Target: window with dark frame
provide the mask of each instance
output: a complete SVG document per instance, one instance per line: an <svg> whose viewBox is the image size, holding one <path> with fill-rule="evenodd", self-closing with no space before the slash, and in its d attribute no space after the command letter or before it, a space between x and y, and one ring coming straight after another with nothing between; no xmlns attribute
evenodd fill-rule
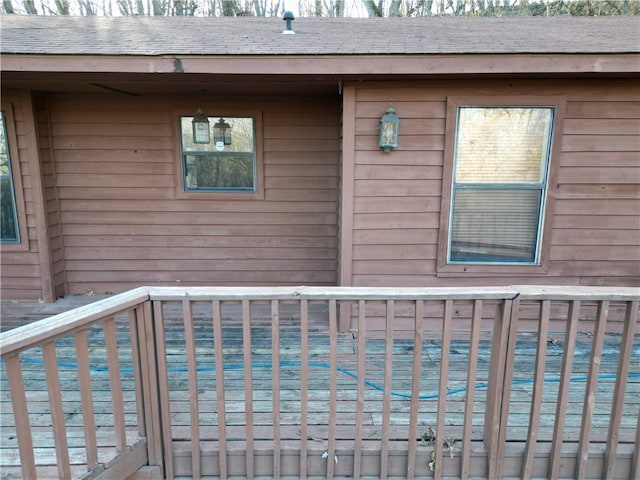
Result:
<svg viewBox="0 0 640 480"><path fill-rule="evenodd" d="M457 111L447 256L447 264L508 264L535 265L540 263L540 244L555 108L547 106L458 106Z"/></svg>
<svg viewBox="0 0 640 480"><path fill-rule="evenodd" d="M181 146L183 190L187 192L257 192L255 119L248 117L234 117L210 116L211 142L207 143L195 143L193 137L192 116L182 116L180 120ZM224 141L217 141L214 133L216 123L221 121L226 123L230 129L230 142Z"/></svg>
<svg viewBox="0 0 640 480"><path fill-rule="evenodd" d="M0 112L0 233L1 231L0 239L2 243L16 244L20 242L20 235L18 221L11 159L4 112Z"/></svg>

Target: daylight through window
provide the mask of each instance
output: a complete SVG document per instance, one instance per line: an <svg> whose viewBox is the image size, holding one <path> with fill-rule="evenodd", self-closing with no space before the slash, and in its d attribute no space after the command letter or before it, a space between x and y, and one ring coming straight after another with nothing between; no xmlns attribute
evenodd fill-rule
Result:
<svg viewBox="0 0 640 480"><path fill-rule="evenodd" d="M210 116L210 143L195 143L193 137L192 121L194 117L180 117L183 187L185 191L227 191L256 192L256 161L255 122L253 118L240 117ZM230 134L230 139L216 142L215 125L222 122L227 124Z"/></svg>
<svg viewBox="0 0 640 480"><path fill-rule="evenodd" d="M455 144L452 201L450 217L448 263L502 263L539 264L539 248L554 112L552 107L475 107L458 107Z"/></svg>
<svg viewBox="0 0 640 480"><path fill-rule="evenodd" d="M1 239L2 243L17 243L20 241L13 181L13 175L11 165L11 160L7 135L4 112L0 112L0 207Z"/></svg>

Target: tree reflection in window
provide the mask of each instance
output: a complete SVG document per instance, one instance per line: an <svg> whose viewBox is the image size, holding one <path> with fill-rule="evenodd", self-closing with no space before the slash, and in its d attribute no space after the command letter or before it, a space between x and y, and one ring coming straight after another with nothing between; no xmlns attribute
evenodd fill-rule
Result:
<svg viewBox="0 0 640 480"><path fill-rule="evenodd" d="M18 243L20 240L16 209L15 195L13 181L13 176L4 112L0 112L0 225L1 239L2 243Z"/></svg>
<svg viewBox="0 0 640 480"><path fill-rule="evenodd" d="M253 118L224 116L224 121L231 126L231 145L217 146L212 140L209 144L194 143L192 135L192 117L180 117L181 134L183 187L185 191L256 191L255 122ZM213 130L215 124L221 116L210 116L211 139L214 139Z"/></svg>

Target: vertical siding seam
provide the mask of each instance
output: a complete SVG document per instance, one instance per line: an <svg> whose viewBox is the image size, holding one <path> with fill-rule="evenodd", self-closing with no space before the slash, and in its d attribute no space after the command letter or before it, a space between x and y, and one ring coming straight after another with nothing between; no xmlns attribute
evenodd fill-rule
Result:
<svg viewBox="0 0 640 480"><path fill-rule="evenodd" d="M53 131L51 117L49 98L45 96L44 101L44 105L46 116L46 120L48 132L48 147L50 155L50 162L52 167L52 171L51 175L53 180L54 201L56 206L56 212L57 222L60 227L60 249L63 257L59 261L62 265L62 286L64 294L69 293L67 278L66 258L63 233L59 195L59 188L57 178L57 166L54 145ZM55 284L55 279L52 271L52 282L55 290L58 285Z"/></svg>
<svg viewBox="0 0 640 480"><path fill-rule="evenodd" d="M352 271L353 251L354 196L355 142L355 86L345 86L343 92L342 127L342 178L340 195L342 200L340 206L341 210L339 236L340 234L340 259L339 270L340 274L339 285L344 286L351 286L353 279Z"/></svg>
<svg viewBox="0 0 640 480"><path fill-rule="evenodd" d="M54 301L53 273L47 214L45 189L40 163L39 144L36 136L37 128L35 116L33 98L30 92L26 91L21 94L23 99L24 119L26 127L25 132L27 140L27 149L29 153L27 161L29 171L33 184L33 196L37 229L36 236L38 247L38 255L41 272L41 290L43 301L50 302Z"/></svg>

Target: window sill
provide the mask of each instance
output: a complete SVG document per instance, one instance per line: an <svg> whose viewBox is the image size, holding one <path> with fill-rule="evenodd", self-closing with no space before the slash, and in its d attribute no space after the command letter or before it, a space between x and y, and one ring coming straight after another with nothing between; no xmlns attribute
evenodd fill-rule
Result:
<svg viewBox="0 0 640 480"><path fill-rule="evenodd" d="M255 192L239 191L235 192L231 191L185 191L180 189L176 193L176 199L203 200L213 200L226 201L237 200L241 201L254 200L264 200L264 189L261 189Z"/></svg>
<svg viewBox="0 0 640 480"><path fill-rule="evenodd" d="M16 252L24 252L29 250L29 241L22 241L18 243L4 243L0 242L0 249L3 253Z"/></svg>
<svg viewBox="0 0 640 480"><path fill-rule="evenodd" d="M438 266L436 275L439 277L469 277L493 275L513 276L532 275L545 275L548 273L546 268L542 265L507 265L503 264L499 265L459 264L446 264Z"/></svg>

